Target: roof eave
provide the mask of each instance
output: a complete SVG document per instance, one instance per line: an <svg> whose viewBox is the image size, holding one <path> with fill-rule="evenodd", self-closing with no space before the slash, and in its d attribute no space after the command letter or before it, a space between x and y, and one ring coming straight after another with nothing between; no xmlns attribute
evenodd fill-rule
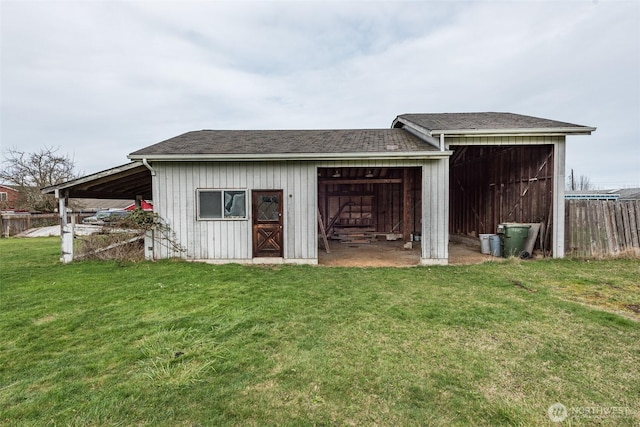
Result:
<svg viewBox="0 0 640 427"><path fill-rule="evenodd" d="M502 136L506 135L515 136L538 136L542 135L549 136L580 135L589 135L597 129L594 127L567 127L565 128L524 128L502 129L439 129L429 130L430 135L461 136Z"/></svg>
<svg viewBox="0 0 640 427"><path fill-rule="evenodd" d="M128 158L132 160L163 161L280 161L295 160L299 161L336 160L388 159L436 159L449 157L453 151L437 151L404 151L376 152L364 153L360 152L354 153L286 153L264 154L248 154L244 153L238 154L149 154L129 155Z"/></svg>
<svg viewBox="0 0 640 427"><path fill-rule="evenodd" d="M69 181L63 183L42 188L41 192L45 194L49 194L53 193L57 190L62 190L113 175L117 173L123 172L143 166L141 162L133 161L131 163L123 165L106 170Z"/></svg>

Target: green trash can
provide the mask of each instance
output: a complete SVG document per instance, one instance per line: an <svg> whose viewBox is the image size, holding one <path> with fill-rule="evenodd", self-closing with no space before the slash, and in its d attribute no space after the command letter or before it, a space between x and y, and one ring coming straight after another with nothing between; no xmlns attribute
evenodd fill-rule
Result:
<svg viewBox="0 0 640 427"><path fill-rule="evenodd" d="M528 236L530 225L527 225L515 223L505 223L498 226L498 233L501 237L502 243L502 256L506 258L513 256L518 258L525 249L525 244Z"/></svg>

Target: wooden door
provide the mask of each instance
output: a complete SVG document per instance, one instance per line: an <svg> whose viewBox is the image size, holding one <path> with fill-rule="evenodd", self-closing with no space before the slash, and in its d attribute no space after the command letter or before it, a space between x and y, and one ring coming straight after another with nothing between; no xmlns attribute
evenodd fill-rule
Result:
<svg viewBox="0 0 640 427"><path fill-rule="evenodd" d="M283 257L283 218L282 214L283 194L283 190L253 190L252 195L253 244L253 257Z"/></svg>

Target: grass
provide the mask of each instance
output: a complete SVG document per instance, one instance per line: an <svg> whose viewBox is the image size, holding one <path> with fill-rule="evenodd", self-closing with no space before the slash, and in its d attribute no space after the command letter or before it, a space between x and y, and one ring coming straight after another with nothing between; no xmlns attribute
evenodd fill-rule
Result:
<svg viewBox="0 0 640 427"><path fill-rule="evenodd" d="M640 263L634 259L593 261L559 260L493 263L470 266L418 268L326 268L303 266L253 267L234 265L217 266L173 261L130 263L91 261L60 265L58 239L0 239L0 425L164 425L168 426L281 425L553 425L546 413L550 405L561 401L570 413L563 425L638 425L640 421L640 316L633 308L640 305Z"/></svg>

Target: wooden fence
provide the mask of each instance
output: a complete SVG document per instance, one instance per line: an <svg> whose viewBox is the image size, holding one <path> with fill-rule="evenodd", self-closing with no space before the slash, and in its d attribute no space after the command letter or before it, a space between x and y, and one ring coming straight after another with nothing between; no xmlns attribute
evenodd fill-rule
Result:
<svg viewBox="0 0 640 427"><path fill-rule="evenodd" d="M565 252L566 256L585 257L596 257L617 255L623 253L640 254L640 200L615 201L595 200L565 200Z"/></svg>
<svg viewBox="0 0 640 427"><path fill-rule="evenodd" d="M51 213L47 214L6 214L0 215L0 230L2 238L16 235L31 228L50 226L59 224L60 220L57 213ZM91 215L91 213L78 214L69 214L68 219L69 223L73 220L80 224L83 218ZM75 219L71 217L75 215Z"/></svg>

